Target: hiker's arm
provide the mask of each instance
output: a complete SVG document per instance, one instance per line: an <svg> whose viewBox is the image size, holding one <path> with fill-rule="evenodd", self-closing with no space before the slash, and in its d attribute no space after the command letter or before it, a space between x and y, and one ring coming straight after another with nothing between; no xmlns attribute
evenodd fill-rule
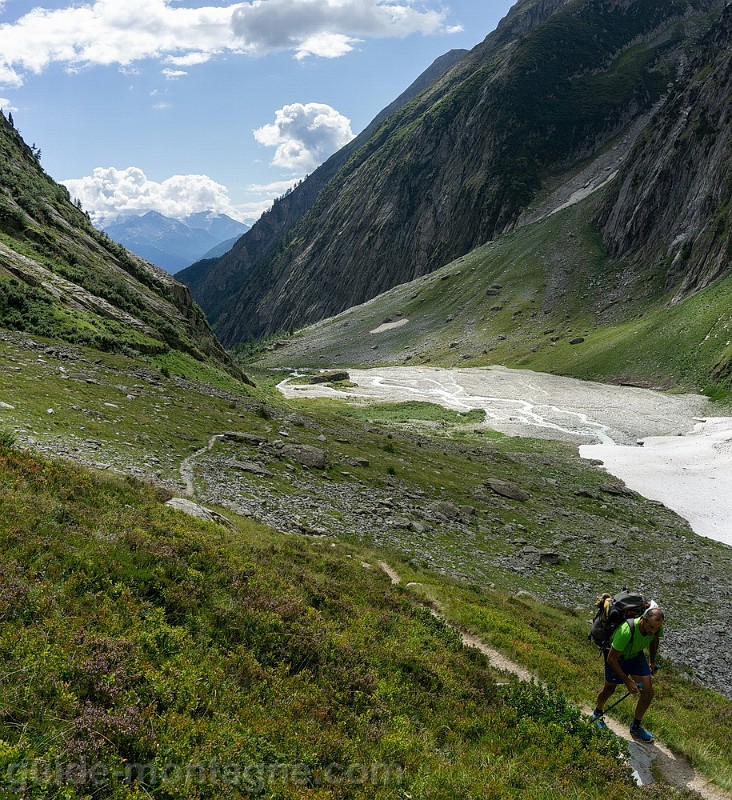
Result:
<svg viewBox="0 0 732 800"><path fill-rule="evenodd" d="M652 672L655 672L656 668L656 657L658 652L660 640L658 634L656 634L649 645L650 665Z"/></svg>
<svg viewBox="0 0 732 800"><path fill-rule="evenodd" d="M630 693L635 694L639 691L637 686L633 680L624 672L619 663L619 657L622 653L613 647L610 648L607 660L613 670L621 679L628 689Z"/></svg>

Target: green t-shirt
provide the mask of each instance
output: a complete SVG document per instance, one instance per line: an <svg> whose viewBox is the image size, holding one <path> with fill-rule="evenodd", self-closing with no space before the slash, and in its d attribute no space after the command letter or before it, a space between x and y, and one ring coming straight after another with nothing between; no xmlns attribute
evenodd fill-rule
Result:
<svg viewBox="0 0 732 800"><path fill-rule="evenodd" d="M611 642L614 649L621 652L623 660L629 660L648 647L654 638L655 634L642 635L638 624L640 620L635 620L634 629L632 633L628 622L624 622L618 627L613 635ZM659 639L663 636L663 625L658 632Z"/></svg>

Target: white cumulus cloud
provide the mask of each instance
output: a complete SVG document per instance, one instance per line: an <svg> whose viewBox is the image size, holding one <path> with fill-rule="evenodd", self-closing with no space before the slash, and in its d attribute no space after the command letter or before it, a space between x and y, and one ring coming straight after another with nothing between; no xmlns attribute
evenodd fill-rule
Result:
<svg viewBox="0 0 732 800"><path fill-rule="evenodd" d="M255 194L276 195L282 194L296 185L297 181L291 179L286 180L276 181L265 184L250 184L246 187L247 191Z"/></svg>
<svg viewBox="0 0 732 800"><path fill-rule="evenodd" d="M427 9L424 3L418 5L410 0L252 0L235 8L232 17L234 31L246 48L258 52L291 49L300 57L309 54L334 57L349 51L360 37L403 37L413 33L432 34L453 30L446 26L447 11L440 5L434 10Z"/></svg>
<svg viewBox="0 0 732 800"><path fill-rule="evenodd" d="M212 53L193 52L182 56L169 56L166 60L167 62L180 67L194 66L208 62L212 57Z"/></svg>
<svg viewBox="0 0 732 800"><path fill-rule="evenodd" d="M78 199L96 224L104 226L125 215L140 215L150 211L156 211L168 217L182 219L192 214L204 211L227 214L235 219L242 219L250 214L249 210L234 207L229 197L227 188L204 175L175 175L161 182L150 180L141 169L134 167L119 170L113 167L100 167L93 170L90 176L62 181L74 199Z"/></svg>
<svg viewBox="0 0 732 800"><path fill-rule="evenodd" d="M271 165L286 169L309 172L354 138L349 119L327 104L315 103L292 103L276 111L274 122L253 131L256 141L265 146L277 148Z"/></svg>
<svg viewBox="0 0 732 800"><path fill-rule="evenodd" d="M0 24L0 85L21 86L27 73L40 73L56 61L71 71L90 64L127 66L142 59L159 58L180 67L200 64L221 53L248 53L258 55L290 49L299 59L308 56L337 57L347 53L362 38L444 33L455 30L446 25L447 12L437 0L424 0L420 5L410 0L252 0L187 7L178 6L171 0L67 0L67 7L54 9L35 7L12 23Z"/></svg>

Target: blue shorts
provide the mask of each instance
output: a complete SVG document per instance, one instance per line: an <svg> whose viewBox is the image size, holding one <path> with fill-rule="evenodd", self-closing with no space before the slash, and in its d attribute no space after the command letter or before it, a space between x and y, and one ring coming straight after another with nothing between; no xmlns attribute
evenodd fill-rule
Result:
<svg viewBox="0 0 732 800"><path fill-rule="evenodd" d="M650 666L644 653L642 652L628 660L619 659L619 663L624 672L629 676L633 676L644 677L652 674ZM623 683L621 679L613 669L606 659L605 664L605 680L609 683L619 685Z"/></svg>

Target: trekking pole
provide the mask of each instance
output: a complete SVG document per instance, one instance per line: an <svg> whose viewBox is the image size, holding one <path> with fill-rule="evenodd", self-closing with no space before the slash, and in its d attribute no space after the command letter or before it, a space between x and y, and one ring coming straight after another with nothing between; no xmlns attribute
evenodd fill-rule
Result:
<svg viewBox="0 0 732 800"><path fill-rule="evenodd" d="M610 710L614 708L627 698L631 694L630 690L618 700L606 708L601 718ZM650 674L655 675L661 668L657 664ZM639 690L642 690L642 684L636 684Z"/></svg>
<svg viewBox="0 0 732 800"><path fill-rule="evenodd" d="M603 714L603 716L609 711L618 705L632 693L628 690L625 695L624 695L618 700L614 703L606 708ZM641 688L639 684L638 686L639 690Z"/></svg>
<svg viewBox="0 0 732 800"><path fill-rule="evenodd" d="M606 708L602 715L603 717L609 711L618 705L632 693L629 691L618 700ZM636 684L639 691L642 690L642 684ZM656 667L652 674L655 674L661 667Z"/></svg>

